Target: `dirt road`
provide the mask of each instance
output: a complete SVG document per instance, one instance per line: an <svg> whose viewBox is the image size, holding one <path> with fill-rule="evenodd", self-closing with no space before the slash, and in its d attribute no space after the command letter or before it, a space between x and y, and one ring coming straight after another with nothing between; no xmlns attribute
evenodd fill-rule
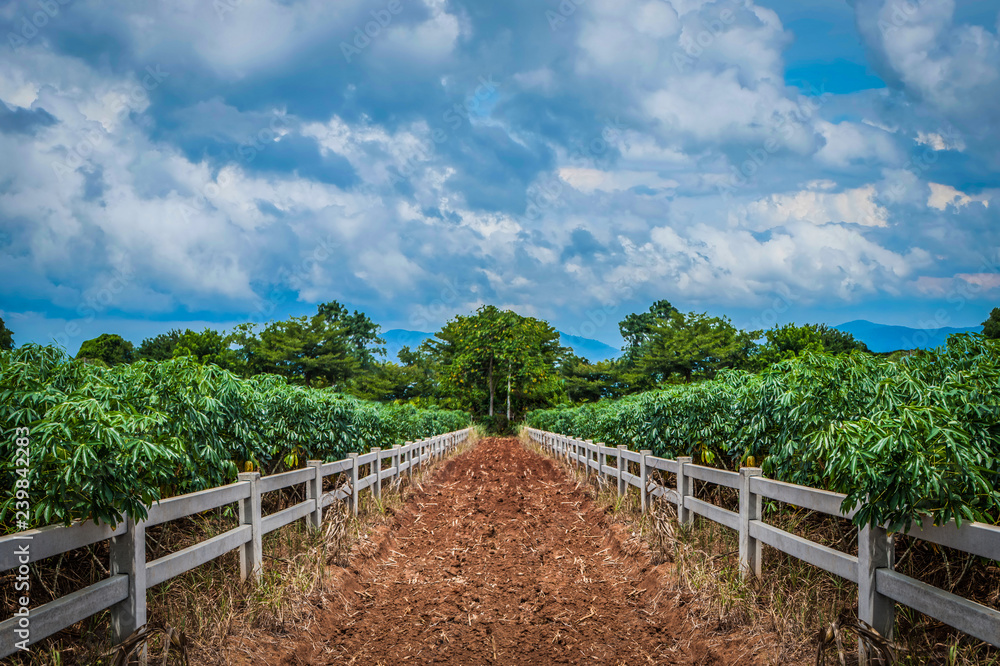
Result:
<svg viewBox="0 0 1000 666"><path fill-rule="evenodd" d="M292 634L279 644L281 654L266 655L268 661L286 664L712 664L753 663L737 656L716 654L684 625L680 611L661 607L652 613L644 596L642 564L625 555L602 513L553 461L525 450L517 440L493 438L445 464L409 500L380 546L380 555L358 569L357 603L327 614L303 636Z"/></svg>

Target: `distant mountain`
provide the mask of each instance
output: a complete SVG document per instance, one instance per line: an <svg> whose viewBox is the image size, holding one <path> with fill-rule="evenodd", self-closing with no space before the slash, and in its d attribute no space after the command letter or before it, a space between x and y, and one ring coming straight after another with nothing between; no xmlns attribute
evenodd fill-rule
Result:
<svg viewBox="0 0 1000 666"><path fill-rule="evenodd" d="M863 320L855 320L833 327L839 330L850 333L857 339L863 342L874 352L886 352L913 349L927 349L943 345L951 334L957 333L982 332L981 326L959 328L953 327L946 327L930 329L921 329L902 326L885 325Z"/></svg>
<svg viewBox="0 0 1000 666"><path fill-rule="evenodd" d="M386 340L386 347L387 353L386 360L394 362L398 362L397 354L403 346L409 346L411 350L414 350L425 340L434 336L430 333L400 329L391 329L381 333L381 337Z"/></svg>
<svg viewBox="0 0 1000 666"><path fill-rule="evenodd" d="M618 356L620 352L617 348L597 340L567 334L560 332L560 341L563 346L571 347L576 354L594 362ZM425 340L434 337L433 333L424 332L401 329L392 329L383 332L381 336L386 342L387 355L386 359L398 363L398 353L403 346L408 346L413 350Z"/></svg>
<svg viewBox="0 0 1000 666"><path fill-rule="evenodd" d="M616 357L621 353L619 349L600 341L579 336L575 336L560 332L560 343L573 349L574 353L594 363Z"/></svg>

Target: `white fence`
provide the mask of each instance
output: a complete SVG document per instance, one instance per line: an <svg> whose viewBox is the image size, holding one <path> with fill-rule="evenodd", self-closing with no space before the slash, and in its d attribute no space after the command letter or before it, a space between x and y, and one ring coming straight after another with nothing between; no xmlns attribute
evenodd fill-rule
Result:
<svg viewBox="0 0 1000 666"><path fill-rule="evenodd" d="M17 615L0 623L0 658L17 652L19 644L30 645L103 610L111 608L113 641L118 642L146 623L146 590L233 550L240 550L241 579L261 576L263 535L304 517L311 528L320 528L323 508L337 501L347 501L356 516L360 491L369 489L376 498L381 496L382 481L410 473L417 466L440 458L469 437L470 428L383 450L376 448L363 455L352 453L347 459L335 462L309 461L304 469L263 477L257 472L239 474L237 483L159 501L149 508L147 519L139 522L128 519L115 526L84 522L66 526L51 526L0 537L0 571L16 570L26 576L30 563L110 539L110 576L99 582L30 610L27 620ZM146 562L146 528L239 502L239 527L169 555ZM261 495L304 483L307 500L267 516L261 513ZM323 493L323 478L340 473L350 474L350 483L334 491Z"/></svg>
<svg viewBox="0 0 1000 666"><path fill-rule="evenodd" d="M640 490L642 510L646 511L650 496L661 496L677 506L678 521L689 524L695 513L739 532L739 565L744 575L761 576L761 545L767 545L858 584L859 616L886 637L891 637L897 601L987 643L1000 648L1000 611L926 584L893 570L894 559L892 539L882 527L859 527L858 557L833 549L762 522L761 501L766 498L849 520L854 514L840 511L846 495L763 478L759 468L742 468L738 473L695 465L689 456L673 460L654 457L649 450L634 452L621 445L616 448L535 429L526 429L530 438L564 461L615 478L619 495L625 493L630 484ZM910 536L989 559L1000 560L1000 527L981 523L964 523L960 528L950 525L917 527L908 532ZM739 497L739 512L733 512L692 496L691 479L735 489ZM676 475L676 488L669 488L649 481L653 469Z"/></svg>

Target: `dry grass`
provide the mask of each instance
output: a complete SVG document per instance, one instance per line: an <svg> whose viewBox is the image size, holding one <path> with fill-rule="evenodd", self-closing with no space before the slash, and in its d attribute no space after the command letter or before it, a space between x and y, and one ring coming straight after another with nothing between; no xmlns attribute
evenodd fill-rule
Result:
<svg viewBox="0 0 1000 666"><path fill-rule="evenodd" d="M190 664L228 663L227 655L242 654L253 659L248 647L263 635L283 635L294 627L297 633L310 628L322 606L337 602L340 582L351 553L370 554L372 530L391 522L393 514L401 508L411 487L419 486L436 465L419 466L414 474L384 485L380 501L368 492L361 493L358 519L351 516L345 504L336 503L325 510L320 532L309 531L302 520L264 536L263 544L263 569L260 583L240 582L238 553L234 551L147 591L150 664L182 664L181 650L173 649L167 662L161 662L165 640L185 641ZM30 651L9 658L9 663L25 666L82 664L111 665L116 661L110 640L110 614L104 611L33 646ZM108 546L107 542L42 562L34 571L33 584L40 586L48 598L54 598L107 577ZM149 530L147 542L149 560L218 535L236 526L232 507L225 508ZM267 498L264 509L268 514L302 500L300 493L286 492L282 498ZM469 449L482 436L478 433L462 444L448 458ZM130 663L139 663L134 654Z"/></svg>
<svg viewBox="0 0 1000 666"><path fill-rule="evenodd" d="M820 653L830 665L840 663L834 632L839 637L845 664L857 664L857 635L866 631L857 623L857 585L764 545L762 578L743 579L739 573L737 532L696 515L691 525L680 525L673 503L657 499L643 516L637 491L619 498L614 482L592 472L589 481L593 498L605 511L647 543L653 565L664 565L660 598L681 598L692 626L706 626L721 634L737 630L749 640L768 644L768 649L757 655L774 664L821 664L818 649L822 643L827 648ZM1000 570L996 563L897 535L897 571L995 608L1000 606ZM937 664L945 666L1000 666L1000 652L905 606L897 605L895 648L900 665ZM775 503L765 504L765 518L769 524L851 554L857 554L857 530L846 521ZM709 489L698 483L698 496L731 510L737 509L735 494L727 489ZM574 464L561 463L566 470L583 481L588 476ZM540 446L522 435L526 447L547 456Z"/></svg>

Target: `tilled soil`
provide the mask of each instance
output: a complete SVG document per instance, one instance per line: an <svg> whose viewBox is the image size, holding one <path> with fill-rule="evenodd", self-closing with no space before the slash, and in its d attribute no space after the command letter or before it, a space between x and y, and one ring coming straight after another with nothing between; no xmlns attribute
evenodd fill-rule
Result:
<svg viewBox="0 0 1000 666"><path fill-rule="evenodd" d="M648 561L626 555L603 513L585 495L582 488L551 460L526 450L516 438L483 440L471 450L447 462L415 492L396 518L396 526L383 536L378 555L357 569L356 602L327 610L308 632L292 633L258 653L266 662L288 664L718 664L755 663L737 649L722 655L685 622L680 608L650 607L644 583Z"/></svg>

